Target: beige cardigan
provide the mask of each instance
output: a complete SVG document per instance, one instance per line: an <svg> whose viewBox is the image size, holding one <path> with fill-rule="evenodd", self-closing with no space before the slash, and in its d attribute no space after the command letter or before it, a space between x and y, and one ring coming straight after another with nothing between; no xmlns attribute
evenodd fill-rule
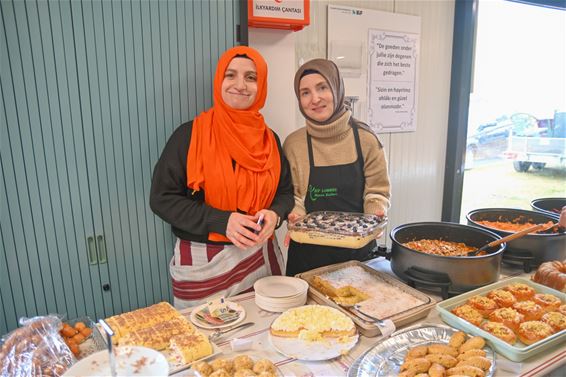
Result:
<svg viewBox="0 0 566 377"><path fill-rule="evenodd" d="M315 125L307 120L306 126L292 133L286 138L283 148L286 156L290 164L294 190L295 205L292 212L302 215L306 214L304 203L307 190L310 173L307 140L307 130L311 136L314 162L314 166L326 166L346 164L356 161L357 156L353 131L349 123L351 112L347 111L344 115L331 124L323 125ZM364 213L374 214L378 211L383 211L385 215L390 206L390 183L387 168L387 163L382 145L374 134L366 128L359 127L359 134L364 163L365 184L364 193Z"/></svg>

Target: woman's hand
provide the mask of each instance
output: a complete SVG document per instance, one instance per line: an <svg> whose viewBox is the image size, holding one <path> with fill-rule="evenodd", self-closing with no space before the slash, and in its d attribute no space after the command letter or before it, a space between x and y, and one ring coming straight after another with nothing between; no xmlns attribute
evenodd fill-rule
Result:
<svg viewBox="0 0 566 377"><path fill-rule="evenodd" d="M260 239L259 235L254 233L254 230L259 232L261 230L261 226L256 223L259 217L258 215L254 216L245 215L234 211L229 218L226 230L226 237L236 246L241 249L246 249L254 246L258 244Z"/></svg>
<svg viewBox="0 0 566 377"><path fill-rule="evenodd" d="M288 216L287 220L288 222L288 226L291 225L292 225L302 218L303 216L299 214L295 213L290 213ZM290 243L290 235L288 230L285 237L284 244L287 248L288 247Z"/></svg>
<svg viewBox="0 0 566 377"><path fill-rule="evenodd" d="M274 211L266 209L264 209L257 212L255 216L257 222L262 214L263 216L263 223L261 226L261 230L259 233L259 239L258 243L262 243L266 241L273 234L277 224L278 215Z"/></svg>

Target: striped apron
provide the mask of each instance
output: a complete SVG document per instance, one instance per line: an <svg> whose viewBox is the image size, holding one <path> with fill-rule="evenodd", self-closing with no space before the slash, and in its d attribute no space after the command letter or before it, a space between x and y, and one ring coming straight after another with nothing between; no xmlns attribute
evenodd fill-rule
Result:
<svg viewBox="0 0 566 377"><path fill-rule="evenodd" d="M254 282L262 277L272 275L281 275L285 273L283 256L275 238L255 247L242 250L233 245L218 245L195 242L177 238L174 253L170 263L170 268L175 308L181 309L202 304L214 297L229 297L243 292L252 290Z"/></svg>

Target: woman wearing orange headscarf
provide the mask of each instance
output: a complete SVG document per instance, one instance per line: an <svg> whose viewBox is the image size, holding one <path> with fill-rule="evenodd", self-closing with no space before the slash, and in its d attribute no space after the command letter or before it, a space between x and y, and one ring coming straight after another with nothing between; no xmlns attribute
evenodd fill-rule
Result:
<svg viewBox="0 0 566 377"><path fill-rule="evenodd" d="M289 167L276 134L268 127L259 111L265 103L267 92L267 65L259 53L252 48L240 46L226 51L219 60L213 84L213 107L197 116L194 120L181 125L169 139L155 167L152 182L150 204L153 211L171 225L177 239L170 267L175 305L179 308L196 305L213 296L229 296L251 289L258 278L269 275L282 273L283 259L273 233L293 206L293 195Z"/></svg>

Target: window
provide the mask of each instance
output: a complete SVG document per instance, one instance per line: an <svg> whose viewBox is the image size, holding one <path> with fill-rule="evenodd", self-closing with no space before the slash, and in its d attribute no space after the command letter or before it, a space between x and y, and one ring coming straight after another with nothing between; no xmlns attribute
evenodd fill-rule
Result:
<svg viewBox="0 0 566 377"><path fill-rule="evenodd" d="M504 0L479 1L456 5L454 52L452 78L463 76L453 83L445 181L445 201L443 205L443 220L465 222L465 215L472 209L490 207L510 207L530 209L531 200L542 197L566 197L566 69L566 19L564 10ZM460 97L454 94L459 90L453 85L459 85ZM464 31L459 36L458 27Z"/></svg>

